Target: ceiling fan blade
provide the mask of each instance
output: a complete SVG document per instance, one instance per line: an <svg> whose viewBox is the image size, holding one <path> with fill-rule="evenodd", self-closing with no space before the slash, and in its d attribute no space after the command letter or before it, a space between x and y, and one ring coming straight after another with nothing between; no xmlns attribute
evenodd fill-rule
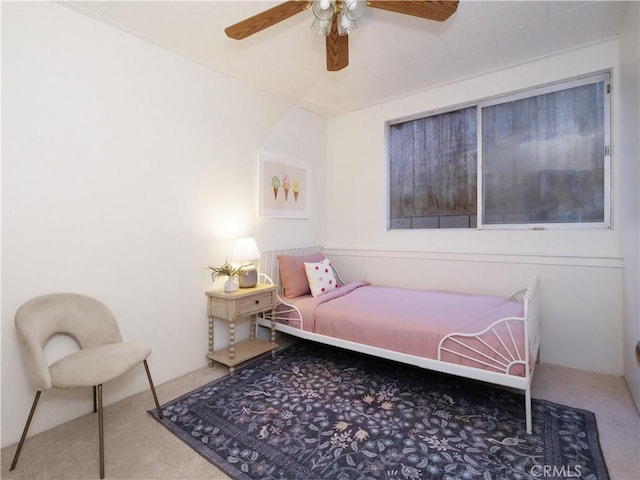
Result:
<svg viewBox="0 0 640 480"><path fill-rule="evenodd" d="M225 30L226 35L231 38L240 40L263 30L307 9L312 3L308 0L287 0L286 2L273 7L228 27Z"/></svg>
<svg viewBox="0 0 640 480"><path fill-rule="evenodd" d="M429 1L427 0L367 0L367 5L371 7L394 12L423 18L438 21L443 21L447 19L457 10L458 4L458 0Z"/></svg>
<svg viewBox="0 0 640 480"><path fill-rule="evenodd" d="M349 61L348 36L347 34L342 36L338 34L337 19L337 15L334 15L330 34L326 38L326 55L327 71L338 71L348 66Z"/></svg>

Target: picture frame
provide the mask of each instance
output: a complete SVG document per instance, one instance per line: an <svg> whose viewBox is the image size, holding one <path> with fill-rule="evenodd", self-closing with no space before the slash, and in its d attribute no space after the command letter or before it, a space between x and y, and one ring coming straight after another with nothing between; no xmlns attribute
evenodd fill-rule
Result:
<svg viewBox="0 0 640 480"><path fill-rule="evenodd" d="M309 164L305 162L283 156L262 151L258 151L258 212L260 216L280 218L310 218L310 209L311 178Z"/></svg>

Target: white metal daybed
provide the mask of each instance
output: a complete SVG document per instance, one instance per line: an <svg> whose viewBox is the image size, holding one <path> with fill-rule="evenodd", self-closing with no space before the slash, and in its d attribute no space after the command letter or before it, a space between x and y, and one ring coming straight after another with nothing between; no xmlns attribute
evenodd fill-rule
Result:
<svg viewBox="0 0 640 480"><path fill-rule="evenodd" d="M343 286L320 299L305 294L292 300L283 293L278 257L295 258L323 251L321 246L264 251L260 263L261 276L269 282L280 285L278 297L281 303L274 316L276 330L297 337L388 359L435 371L516 389L524 391L527 434L532 432L531 385L540 343L541 329L539 312L538 277L534 278L526 289L521 290L509 299L491 296L467 295L450 292L434 292L371 286L364 282L354 282ZM439 302L435 322L449 314L460 317L470 311L466 304L479 309L478 316L484 317L485 327L473 331L449 331L442 335L442 324L439 333L428 334L430 320L423 321L433 297ZM406 347L389 347L371 333L375 328L375 320L369 320L370 312L387 316L384 327L385 337L390 337L389 332L398 332L414 343ZM346 332L333 333L333 328L340 328L353 317L359 323ZM434 342L434 353L423 354L420 343ZM326 310L322 324L312 325L315 321L313 311L321 311ZM271 317L258 319L260 326L271 327ZM490 312L508 312L492 319L480 309ZM380 295L391 295L391 302L385 296L373 309ZM443 293L449 295L444 302L435 296ZM386 310L387 305L394 302L399 304L390 306L393 310Z"/></svg>

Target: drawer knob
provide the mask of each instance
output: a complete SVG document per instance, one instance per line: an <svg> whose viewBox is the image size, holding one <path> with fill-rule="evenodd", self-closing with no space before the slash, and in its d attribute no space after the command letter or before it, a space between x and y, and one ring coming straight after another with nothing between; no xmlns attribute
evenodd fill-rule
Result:
<svg viewBox="0 0 640 480"><path fill-rule="evenodd" d="M260 302L260 300L255 300L255 304L259 304Z"/></svg>

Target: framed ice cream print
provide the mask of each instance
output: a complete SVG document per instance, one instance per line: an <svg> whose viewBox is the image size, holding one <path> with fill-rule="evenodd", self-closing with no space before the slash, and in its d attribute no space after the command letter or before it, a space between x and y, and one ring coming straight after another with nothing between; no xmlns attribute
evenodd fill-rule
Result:
<svg viewBox="0 0 640 480"><path fill-rule="evenodd" d="M260 216L291 218L310 218L310 169L307 163L274 154L258 151L258 180L259 212Z"/></svg>

